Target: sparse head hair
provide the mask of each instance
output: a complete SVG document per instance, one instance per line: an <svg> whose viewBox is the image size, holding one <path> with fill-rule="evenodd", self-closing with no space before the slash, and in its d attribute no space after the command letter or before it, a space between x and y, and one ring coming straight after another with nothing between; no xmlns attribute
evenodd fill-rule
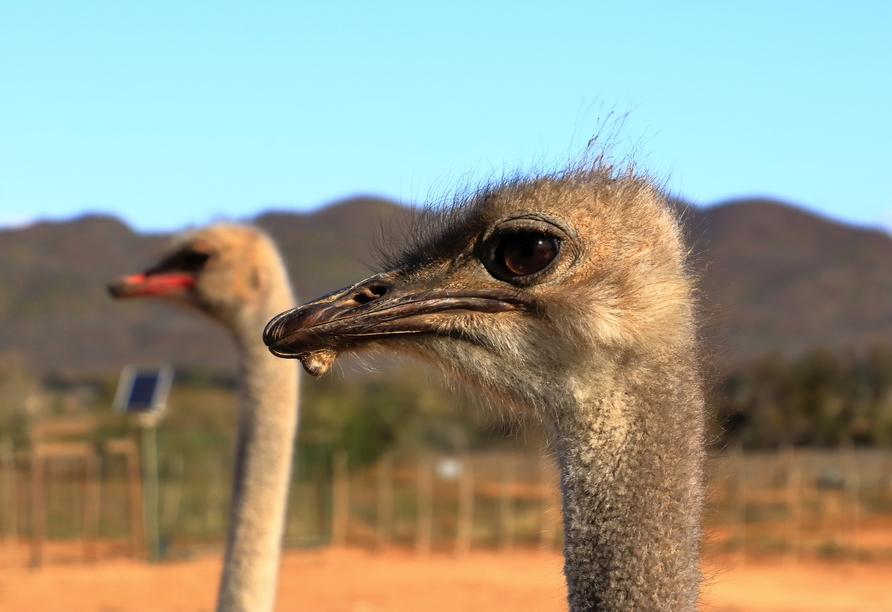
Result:
<svg viewBox="0 0 892 612"><path fill-rule="evenodd" d="M439 268L456 286L472 282L497 283L483 261L492 229L505 220L547 222L563 235L561 259L536 281L507 288L529 304L524 316L496 318L471 314L461 320L463 338L476 341L458 344L446 337L406 338L407 350L432 359L440 366L515 406L519 398L534 406L554 405L553 398L546 398L556 376L564 377L601 354L678 354L680 346L688 354L694 345L693 306L693 280L684 263L686 251L675 209L649 177L637 174L632 167L617 168L598 158L555 173L532 177L514 176L458 196L446 205L430 206L420 211L402 238L382 258L380 266L390 274L406 279ZM521 371L524 382L503 380ZM528 325L529 316L539 320L537 327ZM469 358L479 351L481 359ZM438 345L431 351L428 343Z"/></svg>
<svg viewBox="0 0 892 612"><path fill-rule="evenodd" d="M291 301L289 284L282 260L272 240L257 227L233 223L216 223L208 226L186 231L175 237L166 252L156 264L143 273L122 278L111 285L110 290L118 297L147 296L162 298L175 303L198 309L232 330L244 325L247 317L257 319L265 315L264 306L272 301L278 303Z"/></svg>
<svg viewBox="0 0 892 612"><path fill-rule="evenodd" d="M211 256L197 283L198 292L205 296L208 306L216 310L229 309L231 304L247 305L257 301L259 297L285 282L286 287L289 279L273 272L284 268L276 246L266 233L254 226L223 222L183 233L175 241L174 250L193 249L205 249Z"/></svg>

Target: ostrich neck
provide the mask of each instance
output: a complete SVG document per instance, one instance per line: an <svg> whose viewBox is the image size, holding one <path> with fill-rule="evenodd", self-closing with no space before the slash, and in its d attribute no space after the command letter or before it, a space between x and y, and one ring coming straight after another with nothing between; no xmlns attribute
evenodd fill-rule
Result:
<svg viewBox="0 0 892 612"><path fill-rule="evenodd" d="M573 612L596 610L694 611L700 578L697 561L701 499L702 441L702 400L696 378L677 362L661 367L642 367L621 377L613 377L587 400L574 406L568 418L559 423L557 450L561 474L565 539L565 568L570 608Z"/></svg>
<svg viewBox="0 0 892 612"><path fill-rule="evenodd" d="M240 352L241 393L237 416L236 445L228 536L217 607L217 612L270 612L274 606L281 544L287 501L294 437L297 424L297 370L293 363L273 357L259 339L264 323L278 312L292 307L294 301L289 291L283 290L260 309L231 326Z"/></svg>

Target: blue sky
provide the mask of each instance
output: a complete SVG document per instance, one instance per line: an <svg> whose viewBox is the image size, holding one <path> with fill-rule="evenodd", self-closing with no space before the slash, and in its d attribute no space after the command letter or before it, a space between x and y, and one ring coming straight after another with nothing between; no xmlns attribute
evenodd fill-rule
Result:
<svg viewBox="0 0 892 612"><path fill-rule="evenodd" d="M221 217L242 218L270 208L304 209L362 192L415 202L516 169L557 168L578 154L610 113L629 114L616 137L618 154L632 154L677 194L703 206L727 198L760 195L782 198L852 223L892 227L892 196L888 187L892 149L892 2L767 2L727 3L482 1L349 3L211 2L61 2L2 0L0 7L0 224L39 218L66 218L88 211L114 213L141 230L171 230Z"/></svg>

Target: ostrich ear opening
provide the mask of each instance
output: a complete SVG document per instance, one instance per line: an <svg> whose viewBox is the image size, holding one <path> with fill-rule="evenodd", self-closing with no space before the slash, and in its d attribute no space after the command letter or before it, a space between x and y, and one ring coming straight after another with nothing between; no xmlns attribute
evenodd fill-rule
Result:
<svg viewBox="0 0 892 612"><path fill-rule="evenodd" d="M249 281L249 285L252 290L259 292L263 287L265 283L262 281L266 280L263 277L262 271L255 265L251 269L248 276Z"/></svg>

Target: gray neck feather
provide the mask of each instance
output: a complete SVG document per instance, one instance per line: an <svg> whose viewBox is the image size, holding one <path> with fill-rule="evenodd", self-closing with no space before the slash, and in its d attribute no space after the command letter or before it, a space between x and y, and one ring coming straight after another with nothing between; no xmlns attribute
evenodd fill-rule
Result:
<svg viewBox="0 0 892 612"><path fill-rule="evenodd" d="M565 567L570 611L694 611L699 587L698 553L700 513L702 498L702 399L696 379L684 366L667 359L661 368L639 368L630 375L613 380L587 405L578 405L558 422L557 451L560 466L565 537Z"/></svg>

